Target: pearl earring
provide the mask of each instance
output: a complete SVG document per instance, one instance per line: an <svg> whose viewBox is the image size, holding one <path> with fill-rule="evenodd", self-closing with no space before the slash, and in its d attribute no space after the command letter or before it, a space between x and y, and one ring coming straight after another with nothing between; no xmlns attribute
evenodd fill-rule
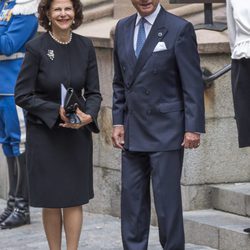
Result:
<svg viewBox="0 0 250 250"><path fill-rule="evenodd" d="M75 20L73 20L72 23L75 24Z"/></svg>
<svg viewBox="0 0 250 250"><path fill-rule="evenodd" d="M51 21L49 21L48 25L51 26Z"/></svg>

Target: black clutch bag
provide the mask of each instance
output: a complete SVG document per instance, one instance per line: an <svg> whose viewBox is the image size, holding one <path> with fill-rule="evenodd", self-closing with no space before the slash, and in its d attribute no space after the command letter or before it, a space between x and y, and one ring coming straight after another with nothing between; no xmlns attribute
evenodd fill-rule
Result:
<svg viewBox="0 0 250 250"><path fill-rule="evenodd" d="M64 107L66 114L66 115L69 119L69 122L71 123L78 124L82 122L76 113L76 109L78 108L83 111L83 110L80 99L79 98L74 91L74 89L70 87L71 88L67 88L65 97L64 102Z"/></svg>

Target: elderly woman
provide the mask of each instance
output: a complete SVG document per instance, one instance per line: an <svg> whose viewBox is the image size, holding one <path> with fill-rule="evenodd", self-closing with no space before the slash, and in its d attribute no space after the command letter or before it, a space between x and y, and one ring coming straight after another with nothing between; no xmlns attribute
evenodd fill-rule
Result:
<svg viewBox="0 0 250 250"><path fill-rule="evenodd" d="M42 0L38 8L40 25L48 31L28 43L24 62L16 84L15 95L16 103L27 111L27 159L28 177L30 189L30 206L43 207L43 222L50 249L54 250L61 249L62 226L64 226L68 250L77 249L82 225L82 205L88 203L93 196L92 157L92 139L91 132L99 132L97 121L97 116L102 98L99 89L99 82L95 52L91 40L71 32L80 26L83 18L81 0ZM77 108L76 113L81 123L70 123L64 109L61 105L61 85L73 88L76 94L85 107L83 111Z"/></svg>

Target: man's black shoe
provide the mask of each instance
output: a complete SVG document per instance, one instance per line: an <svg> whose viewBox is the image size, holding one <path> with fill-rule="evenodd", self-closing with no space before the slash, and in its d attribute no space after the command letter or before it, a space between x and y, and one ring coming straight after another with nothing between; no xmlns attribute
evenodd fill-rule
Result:
<svg viewBox="0 0 250 250"><path fill-rule="evenodd" d="M0 223L4 222L11 214L13 212L14 208L15 201L14 197L10 196L7 202L7 206L4 210L0 215Z"/></svg>
<svg viewBox="0 0 250 250"><path fill-rule="evenodd" d="M250 228L247 228L243 230L244 232L249 233L250 233Z"/></svg>
<svg viewBox="0 0 250 250"><path fill-rule="evenodd" d="M8 218L0 224L0 228L3 229L10 229L14 228L28 224L30 224L30 214L23 210L21 210L17 208L14 209L14 210Z"/></svg>
<svg viewBox="0 0 250 250"><path fill-rule="evenodd" d="M4 222L11 214L13 211L13 209L11 209L8 207L6 207L3 212L2 214L1 212L0 219L0 223Z"/></svg>
<svg viewBox="0 0 250 250"><path fill-rule="evenodd" d="M14 210L8 218L0 224L0 228L3 229L10 229L14 228L28 224L30 224L30 218L29 205L27 201L22 198L16 198L15 201L15 206Z"/></svg>

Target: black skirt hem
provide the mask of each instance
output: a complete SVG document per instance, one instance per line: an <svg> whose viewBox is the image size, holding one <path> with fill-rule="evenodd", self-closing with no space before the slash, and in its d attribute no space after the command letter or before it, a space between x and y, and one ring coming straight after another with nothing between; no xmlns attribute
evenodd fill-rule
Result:
<svg viewBox="0 0 250 250"><path fill-rule="evenodd" d="M78 202L69 204L64 204L60 206L58 205L53 204L53 205L39 203L37 202L30 202L29 206L36 208L67 208L79 206L88 204L90 200L94 198L94 196L90 196L89 199L81 201L82 202Z"/></svg>

